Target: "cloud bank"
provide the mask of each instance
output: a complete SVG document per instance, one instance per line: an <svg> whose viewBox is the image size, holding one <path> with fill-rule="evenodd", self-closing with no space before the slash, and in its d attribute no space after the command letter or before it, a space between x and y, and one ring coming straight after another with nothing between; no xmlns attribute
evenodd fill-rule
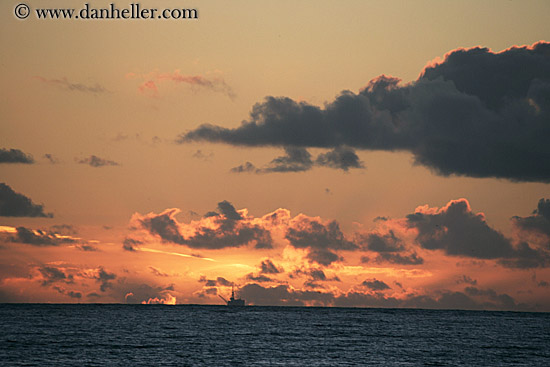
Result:
<svg viewBox="0 0 550 367"><path fill-rule="evenodd" d="M413 154L415 162L445 176L452 175L505 178L514 181L550 182L550 143L550 43L541 41L530 46L515 47L496 53L486 48L457 49L448 53L443 60L430 63L413 83L402 85L399 79L383 75L370 81L358 94L346 90L322 108L285 97L267 97L264 101L253 106L249 119L234 129L208 124L182 134L177 139L178 143L205 141L229 144L237 146L275 146L301 148L315 147L333 149L344 147L365 150L408 151ZM342 160L331 154L319 160L329 165ZM249 165L242 167L242 171L254 170Z"/></svg>

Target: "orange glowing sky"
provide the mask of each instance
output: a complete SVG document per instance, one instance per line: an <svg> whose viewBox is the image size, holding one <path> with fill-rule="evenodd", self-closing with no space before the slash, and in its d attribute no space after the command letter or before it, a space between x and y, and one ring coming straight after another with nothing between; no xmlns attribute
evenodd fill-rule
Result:
<svg viewBox="0 0 550 367"><path fill-rule="evenodd" d="M199 20L17 20L12 13L17 1L0 3L0 95L0 302L223 304L234 284L250 305L459 308L550 311L550 175L547 162L550 119L550 34L548 1L463 1L454 3L435 1L239 1L186 2L199 10ZM181 7L181 1L141 1L144 7ZM79 7L74 1L48 1L49 7ZM44 5L39 0L28 0L31 9ZM111 1L95 1L94 6L107 6Z"/></svg>

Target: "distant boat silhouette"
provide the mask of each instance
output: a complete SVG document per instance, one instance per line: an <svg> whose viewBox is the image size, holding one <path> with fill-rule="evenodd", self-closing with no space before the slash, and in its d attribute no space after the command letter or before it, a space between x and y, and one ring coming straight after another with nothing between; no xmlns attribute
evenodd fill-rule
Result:
<svg viewBox="0 0 550 367"><path fill-rule="evenodd" d="M219 295L220 298L225 302L226 302L227 306L232 307L241 306L245 306L245 300L240 298L235 298L234 293L234 289L232 284L232 292L231 297L228 302L223 296Z"/></svg>

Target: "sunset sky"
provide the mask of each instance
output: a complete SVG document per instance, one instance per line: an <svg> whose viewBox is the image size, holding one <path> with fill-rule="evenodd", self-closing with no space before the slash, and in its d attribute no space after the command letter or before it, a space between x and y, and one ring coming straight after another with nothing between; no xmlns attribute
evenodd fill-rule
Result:
<svg viewBox="0 0 550 367"><path fill-rule="evenodd" d="M218 295L229 298L233 283L248 304L373 307L403 307L550 311L550 1L152 1L140 1L142 8L197 8L198 18L130 20L38 19L32 11L38 7L82 8L86 2L26 0L32 15L18 20L13 13L19 1L0 3L0 302L224 304ZM110 1L92 1L94 8L109 7ZM112 1L119 8L129 7L130 2Z"/></svg>

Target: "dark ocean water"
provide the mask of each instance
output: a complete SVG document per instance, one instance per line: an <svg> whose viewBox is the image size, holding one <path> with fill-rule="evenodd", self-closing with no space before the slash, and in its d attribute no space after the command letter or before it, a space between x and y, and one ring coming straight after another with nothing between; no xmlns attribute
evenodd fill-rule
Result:
<svg viewBox="0 0 550 367"><path fill-rule="evenodd" d="M221 306L109 305L20 305L0 304L0 366L38 365L130 366L137 365L194 366L481 366L550 366L550 313L533 313L388 309L317 308L293 307L249 307L238 309Z"/></svg>

